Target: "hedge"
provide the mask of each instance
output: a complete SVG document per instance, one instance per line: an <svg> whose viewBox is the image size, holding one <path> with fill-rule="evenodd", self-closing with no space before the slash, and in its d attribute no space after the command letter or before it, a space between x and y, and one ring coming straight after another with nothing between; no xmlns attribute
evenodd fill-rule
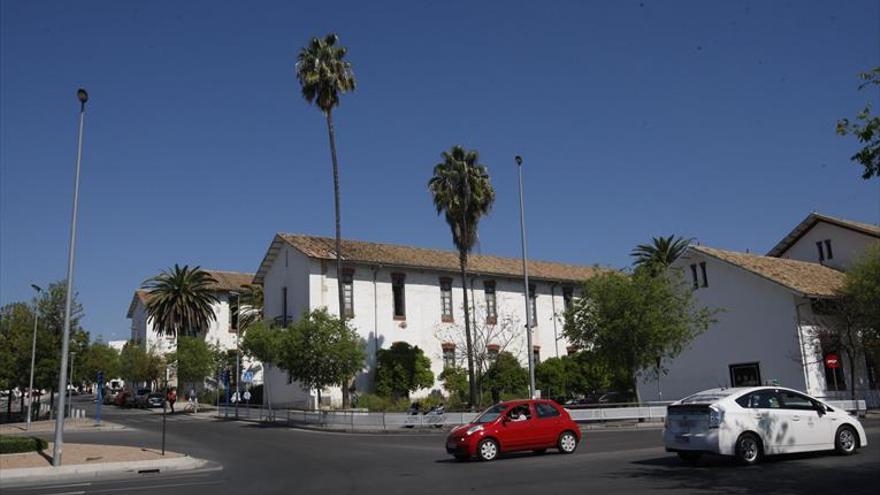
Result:
<svg viewBox="0 0 880 495"><path fill-rule="evenodd" d="M0 439L0 454L19 453L23 452L42 451L48 447L47 441L36 437L2 436Z"/></svg>

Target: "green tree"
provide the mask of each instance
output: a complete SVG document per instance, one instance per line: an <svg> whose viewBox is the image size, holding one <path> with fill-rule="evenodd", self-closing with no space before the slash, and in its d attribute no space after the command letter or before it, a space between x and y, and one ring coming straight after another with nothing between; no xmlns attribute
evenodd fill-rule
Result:
<svg viewBox="0 0 880 495"><path fill-rule="evenodd" d="M82 359L78 359L78 367L81 371L81 375L85 380L97 382L97 373L102 372L106 381L120 376L119 352L108 345L98 342L93 342L86 350Z"/></svg>
<svg viewBox="0 0 880 495"><path fill-rule="evenodd" d="M129 382L153 384L164 377L165 363L163 358L152 352L148 352L143 345L132 342L127 342L120 353L119 360L119 373L122 378Z"/></svg>
<svg viewBox="0 0 880 495"><path fill-rule="evenodd" d="M365 358L364 343L355 331L322 308L305 314L282 334L278 366L303 385L317 391L320 404L322 389L332 385L345 386L363 367Z"/></svg>
<svg viewBox="0 0 880 495"><path fill-rule="evenodd" d="M576 370L573 361L567 356L557 357L547 359L537 364L535 368L536 386L541 392L543 396L552 398L561 397L569 397L573 394L572 387Z"/></svg>
<svg viewBox="0 0 880 495"><path fill-rule="evenodd" d="M161 334L176 336L195 336L207 331L210 322L215 321L216 317L213 307L218 301L213 291L218 281L198 266L191 269L186 264L182 267L176 264L173 267L144 282L143 288L147 290L148 296L146 307L148 317L156 331Z"/></svg>
<svg viewBox="0 0 880 495"><path fill-rule="evenodd" d="M377 363L375 383L376 392L380 395L389 396L394 399L409 397L409 393L419 389L431 387L434 382L434 376L431 370L431 361L418 346L412 346L405 342L394 342L389 349L380 349L377 354Z"/></svg>
<svg viewBox="0 0 880 495"><path fill-rule="evenodd" d="M510 352L502 352L489 367L482 379L483 388L491 392L493 403L510 398L524 397L528 395L529 377L528 372Z"/></svg>
<svg viewBox="0 0 880 495"><path fill-rule="evenodd" d="M636 259L633 264L637 267L643 267L655 273L660 273L670 266L687 248L692 239L687 239L673 235L666 237L653 237L650 244L640 244L633 249L630 255Z"/></svg>
<svg viewBox="0 0 880 495"><path fill-rule="evenodd" d="M465 325L466 347L469 384L469 400L473 407L477 402L477 392L471 329L470 306L467 295L467 272L468 256L478 240L478 226L480 219L488 214L495 200L495 192L491 183L487 167L479 163L479 156L477 150L466 150L461 146L457 145L442 153L443 161L435 166L428 187L433 199L433 203L438 214L443 214L451 230L454 244L459 252L459 264L462 288Z"/></svg>
<svg viewBox="0 0 880 495"><path fill-rule="evenodd" d="M462 404L468 400L468 382L467 371L461 367L451 366L444 369L438 377L441 381L450 398L457 403Z"/></svg>
<svg viewBox="0 0 880 495"><path fill-rule="evenodd" d="M334 189L335 225L335 253L342 253L339 171L336 147L335 128L333 122L333 109L340 105L340 95L355 90L356 82L351 63L345 59L347 48L338 44L339 38L335 33L329 33L324 38L312 37L308 45L302 48L297 56L296 75L300 84L302 96L311 104L316 104L326 118L331 155ZM341 282L342 266L342 256L336 255L337 291L341 326L345 320L343 286ZM343 388L343 400L345 408L350 406L347 383Z"/></svg>
<svg viewBox="0 0 880 495"><path fill-rule="evenodd" d="M253 325L263 320L264 295L262 286L258 284L249 284L241 287L240 299L240 303L237 308L238 314L239 329L244 333Z"/></svg>
<svg viewBox="0 0 880 495"><path fill-rule="evenodd" d="M285 330L270 326L263 320L250 325L243 337L241 347L245 354L261 362L264 368L263 377L265 396L265 401L271 412L271 399L269 387L268 373L272 366L277 366L281 358L281 351Z"/></svg>
<svg viewBox="0 0 880 495"><path fill-rule="evenodd" d="M213 375L218 366L220 357L223 353L200 337L181 336L177 340L176 350L168 354L167 361L175 366L178 381L185 383L202 383L206 377Z"/></svg>
<svg viewBox="0 0 880 495"><path fill-rule="evenodd" d="M866 180L872 177L880 177L880 116L872 115L871 105L867 104L855 117L856 123L846 118L841 119L837 122L836 131L839 135L854 135L860 143L864 144L863 148L851 157L851 160L862 165L864 169L862 178ZM859 86L859 90L869 87L875 87L880 86L880 67L875 67L869 71L859 74L859 78L862 82Z"/></svg>
<svg viewBox="0 0 880 495"><path fill-rule="evenodd" d="M638 270L631 275L617 272L604 272L583 282L583 296L574 302L565 325L565 334L569 341L582 348L591 349L600 354L609 362L617 364L629 378L632 391L638 395L637 379L641 371L651 369L662 372L661 359L675 357L697 336L706 330L714 320L715 310L697 306L691 290L687 287L678 271L669 271L663 276L654 276L647 271Z"/></svg>

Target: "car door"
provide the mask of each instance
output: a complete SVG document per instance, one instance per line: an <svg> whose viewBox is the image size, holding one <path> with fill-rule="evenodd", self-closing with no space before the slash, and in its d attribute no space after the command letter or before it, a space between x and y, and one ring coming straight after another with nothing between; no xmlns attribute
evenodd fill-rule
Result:
<svg viewBox="0 0 880 495"><path fill-rule="evenodd" d="M498 437L503 451L523 450L530 448L534 444L535 426L536 422L534 412L529 403L521 403L511 407L506 411L498 428ZM521 412L525 419L518 420Z"/></svg>
<svg viewBox="0 0 880 495"><path fill-rule="evenodd" d="M562 416L559 410L550 403L543 401L539 401L535 403L536 420L536 438L537 448L545 448L554 447L561 432L562 424Z"/></svg>
<svg viewBox="0 0 880 495"><path fill-rule="evenodd" d="M804 395L793 391L781 390L780 393L786 418L790 421L790 428L793 434L793 442L790 447L790 451L816 450L822 448L823 444L827 444L831 438L830 427L827 415L820 415L815 401Z"/></svg>
<svg viewBox="0 0 880 495"><path fill-rule="evenodd" d="M751 417L751 426L755 428L760 436L765 449L765 453L771 454L784 451L788 436L788 421L782 412L782 402L777 391L773 389L761 389L753 392L744 397L747 403L748 413Z"/></svg>

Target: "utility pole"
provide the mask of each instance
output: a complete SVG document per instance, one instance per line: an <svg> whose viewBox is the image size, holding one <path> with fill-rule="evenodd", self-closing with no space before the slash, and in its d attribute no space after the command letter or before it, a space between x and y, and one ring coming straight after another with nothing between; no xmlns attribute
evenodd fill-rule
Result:
<svg viewBox="0 0 880 495"><path fill-rule="evenodd" d="M26 430L29 430L32 418L33 387L35 363L35 357L37 333L38 328L39 312L38 300L43 289L35 284L31 284L31 287L37 292L37 300L34 305L34 327L32 343L32 351L29 383L28 392L28 401L26 425Z"/></svg>
<svg viewBox="0 0 880 495"><path fill-rule="evenodd" d="M532 333L532 324L533 316L531 313L531 296L529 284L527 258L527 246L524 215L524 201L522 167L522 158L518 154L515 159L518 168L519 186L520 214L521 240L523 273L524 295L526 310L527 350L529 378L529 392L530 398L534 399L536 394L535 379L533 342Z"/></svg>
<svg viewBox="0 0 880 495"><path fill-rule="evenodd" d="M62 339L61 360L59 374L59 390L58 405L54 435L53 454L52 464L56 467L62 466L65 394L63 392L67 382L67 363L69 347L69 340L73 285L78 201L82 151L85 105L88 100L88 93L81 87L77 92L77 97L81 105L77 143L77 150L73 202L66 285L66 301Z"/></svg>

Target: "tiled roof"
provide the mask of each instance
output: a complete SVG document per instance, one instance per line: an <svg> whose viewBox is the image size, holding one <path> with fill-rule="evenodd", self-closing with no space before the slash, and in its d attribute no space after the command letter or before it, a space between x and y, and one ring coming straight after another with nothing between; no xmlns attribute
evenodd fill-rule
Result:
<svg viewBox="0 0 880 495"><path fill-rule="evenodd" d="M836 296L844 281L844 273L816 263L743 253L712 248L703 246L691 245L688 249L705 254L749 271L808 297L832 297Z"/></svg>
<svg viewBox="0 0 880 495"><path fill-rule="evenodd" d="M351 262L452 272L459 272L459 256L457 251L441 250L382 243L348 240L342 240L342 256L344 261ZM278 250L276 244L279 240L288 244L310 258L325 260L335 260L335 238L281 233L277 235L254 280L260 282L268 269ZM597 267L551 262L530 260L528 265L530 278L549 281L572 282L581 281L607 269ZM468 273L490 276L518 277L522 276L522 261L518 258L471 254L468 259Z"/></svg>
<svg viewBox="0 0 880 495"><path fill-rule="evenodd" d="M779 257L818 222L824 222L875 237L880 238L880 226L876 225L849 220L822 214L813 212L809 215L767 253L768 256Z"/></svg>
<svg viewBox="0 0 880 495"><path fill-rule="evenodd" d="M224 292L240 290L243 285L248 285L253 284L254 274L237 272L215 270L203 269L208 273L217 281L211 288L219 292ZM131 317L134 307L135 300L139 300L142 304L146 305L149 298L149 292L143 289L136 289L135 293L129 308L128 317Z"/></svg>

